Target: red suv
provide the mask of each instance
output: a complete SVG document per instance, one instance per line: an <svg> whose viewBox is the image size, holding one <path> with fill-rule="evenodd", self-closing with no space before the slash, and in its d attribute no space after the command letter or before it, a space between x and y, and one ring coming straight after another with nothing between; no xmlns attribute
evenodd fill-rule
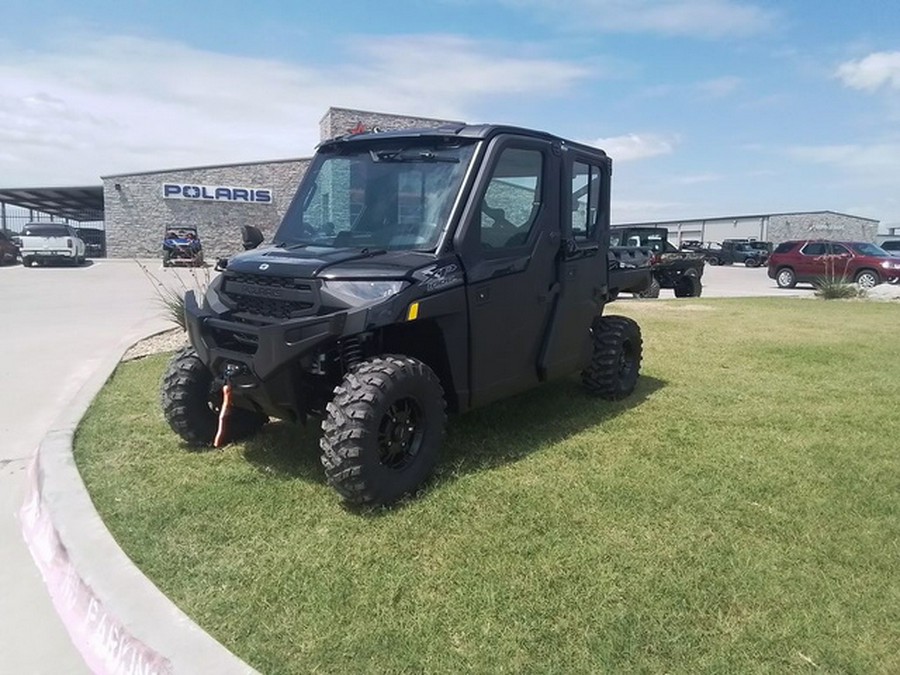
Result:
<svg viewBox="0 0 900 675"><path fill-rule="evenodd" d="M839 278L857 283L860 287L869 288L884 282L900 284L900 261L874 244L861 242L842 242L818 240L787 241L778 245L768 260L768 276L776 281L780 288L792 288L799 282L813 282L825 278Z"/></svg>

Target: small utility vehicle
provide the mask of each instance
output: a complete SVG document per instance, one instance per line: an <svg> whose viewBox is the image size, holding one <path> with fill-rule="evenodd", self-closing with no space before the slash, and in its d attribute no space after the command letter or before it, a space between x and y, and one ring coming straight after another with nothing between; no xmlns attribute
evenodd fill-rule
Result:
<svg viewBox="0 0 900 675"><path fill-rule="evenodd" d="M195 227L183 226L169 226L166 231L163 241L163 267L176 266L202 266L204 262L202 244Z"/></svg>
<svg viewBox="0 0 900 675"><path fill-rule="evenodd" d="M310 416L322 419L321 457L327 480L349 503L386 504L416 490L434 469L448 412L460 413L578 371L587 391L607 399L622 399L635 390L642 354L640 327L629 318L603 315L604 306L622 288L646 287L650 269L608 256L611 161L603 151L538 132L511 127L458 125L433 129L361 134L326 141L320 147L270 245L218 261L219 274L202 298L189 291L184 301L191 346L174 356L163 381L162 403L168 424L191 446L217 445L258 432L270 417L303 422ZM255 228L244 228L248 248L263 239Z"/></svg>
<svg viewBox="0 0 900 675"><path fill-rule="evenodd" d="M668 241L668 228L648 226L618 226L611 229L611 250L620 256L630 249L638 259L642 256L647 258L652 270L652 278L648 287L644 290L634 289L639 297L648 298L658 298L662 288L672 289L675 297L699 297L702 292L702 277L705 269L703 253L694 251L680 251Z"/></svg>

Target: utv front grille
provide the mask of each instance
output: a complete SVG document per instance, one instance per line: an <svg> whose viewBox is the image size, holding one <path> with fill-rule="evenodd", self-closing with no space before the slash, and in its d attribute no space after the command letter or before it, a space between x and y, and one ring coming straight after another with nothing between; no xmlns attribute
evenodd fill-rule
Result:
<svg viewBox="0 0 900 675"><path fill-rule="evenodd" d="M316 314L319 306L318 291L315 282L309 280L252 274L226 273L223 285L223 299L235 313L246 314L274 319L284 320Z"/></svg>

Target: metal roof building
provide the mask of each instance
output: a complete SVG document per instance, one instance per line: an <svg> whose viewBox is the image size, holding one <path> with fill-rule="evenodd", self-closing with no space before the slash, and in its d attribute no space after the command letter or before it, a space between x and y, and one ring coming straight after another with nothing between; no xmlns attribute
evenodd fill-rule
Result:
<svg viewBox="0 0 900 675"><path fill-rule="evenodd" d="M871 242L875 240L879 224L877 220L827 210L819 211L741 215L695 219L656 221L626 224L636 226L658 226L668 228L670 239L676 246L685 241L720 242L725 239L745 238L776 243L797 239L821 239Z"/></svg>

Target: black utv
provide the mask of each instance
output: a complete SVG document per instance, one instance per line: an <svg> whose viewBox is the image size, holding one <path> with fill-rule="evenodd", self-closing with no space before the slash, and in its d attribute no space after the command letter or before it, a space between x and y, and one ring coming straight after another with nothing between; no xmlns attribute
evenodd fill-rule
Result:
<svg viewBox="0 0 900 675"><path fill-rule="evenodd" d="M535 131L509 127L461 126L364 134L334 139L321 145L270 245L227 259L203 298L188 292L184 303L191 346L175 356L163 380L162 401L167 422L190 446L202 447L252 435L271 418L298 421L320 417L322 460L328 482L350 503L386 504L416 490L433 470L449 412L458 413L528 390L545 381L578 372L589 392L610 400L628 396L637 384L643 342L638 325L627 317L603 316L604 306L620 289L649 285L649 268L615 264L608 255L611 161L603 151ZM248 246L263 238L250 227Z"/></svg>
<svg viewBox="0 0 900 675"><path fill-rule="evenodd" d="M693 297L700 297L702 292L702 278L704 271L704 253L689 250L679 251L668 241L668 228L649 226L616 226L611 229L610 241L612 253L621 258L631 257L636 260L646 259L652 270L652 276L649 286L644 289L625 289L634 292L637 297L646 298L658 298L662 289L672 289L676 298Z"/></svg>

